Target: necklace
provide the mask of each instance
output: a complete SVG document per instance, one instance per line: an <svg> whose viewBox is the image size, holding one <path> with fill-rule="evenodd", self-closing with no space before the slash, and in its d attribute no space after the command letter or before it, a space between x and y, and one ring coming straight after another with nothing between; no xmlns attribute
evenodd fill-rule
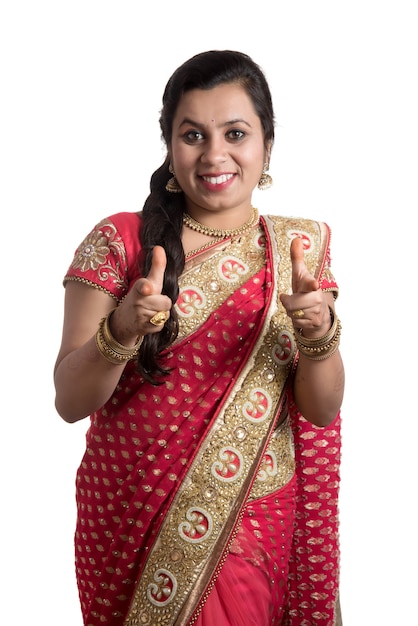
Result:
<svg viewBox="0 0 418 626"><path fill-rule="evenodd" d="M244 233L251 229L258 221L258 212L256 208L252 207L252 213L249 219L240 227L232 229L219 229L206 226L195 220L187 213L183 213L183 224L193 230L201 234L222 239L236 236Z"/></svg>

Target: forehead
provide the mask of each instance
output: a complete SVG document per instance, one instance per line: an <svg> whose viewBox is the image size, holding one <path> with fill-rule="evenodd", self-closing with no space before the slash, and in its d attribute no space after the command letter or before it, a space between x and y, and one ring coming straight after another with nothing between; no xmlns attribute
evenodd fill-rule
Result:
<svg viewBox="0 0 418 626"><path fill-rule="evenodd" d="M244 87L237 83L223 84L208 90L195 89L185 93L181 98L178 105L174 119L174 125L181 124L183 119L186 118L202 124L214 123L221 124L231 120L243 119L250 123L255 123L259 119L251 99Z"/></svg>

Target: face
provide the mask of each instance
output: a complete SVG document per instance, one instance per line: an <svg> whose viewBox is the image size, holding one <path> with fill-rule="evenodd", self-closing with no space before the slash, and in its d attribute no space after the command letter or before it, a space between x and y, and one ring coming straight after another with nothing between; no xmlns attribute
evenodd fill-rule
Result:
<svg viewBox="0 0 418 626"><path fill-rule="evenodd" d="M186 93L181 99L173 121L172 142L169 149L170 159L178 181L185 194L187 209L197 219L207 212L230 212L231 216L247 215L251 206L252 193L259 180L267 156L261 123L250 98L243 87L237 84L224 84L209 90L196 89Z"/></svg>

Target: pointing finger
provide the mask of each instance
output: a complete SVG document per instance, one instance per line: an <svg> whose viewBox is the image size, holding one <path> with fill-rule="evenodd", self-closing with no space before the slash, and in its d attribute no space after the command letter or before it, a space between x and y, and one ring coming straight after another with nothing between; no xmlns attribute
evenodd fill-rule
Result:
<svg viewBox="0 0 418 626"><path fill-rule="evenodd" d="M296 236L291 242L290 251L292 266L292 289L293 293L304 293L317 290L319 288L319 284L308 270L305 263L304 256L304 251L302 239Z"/></svg>
<svg viewBox="0 0 418 626"><path fill-rule="evenodd" d="M162 246L155 246L153 250L151 267L147 277L142 283L141 292L144 295L154 295L161 294L164 280L164 274L167 262L165 250Z"/></svg>

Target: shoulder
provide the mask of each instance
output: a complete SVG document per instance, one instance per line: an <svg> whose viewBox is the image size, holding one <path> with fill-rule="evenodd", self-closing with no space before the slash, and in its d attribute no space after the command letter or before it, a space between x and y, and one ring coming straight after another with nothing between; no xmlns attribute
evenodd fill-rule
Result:
<svg viewBox="0 0 418 626"><path fill-rule="evenodd" d="M78 280L90 285L94 285L110 293L118 299L125 295L130 285L138 276L138 257L140 250L139 232L141 221L139 213L119 212L103 219L95 225L77 248L72 262L64 279L64 283L68 280Z"/></svg>
<svg viewBox="0 0 418 626"><path fill-rule="evenodd" d="M300 230L306 228L315 230L322 229L328 232L329 228L328 223L313 219L294 216L286 216L267 214L259 217L267 223L270 223L284 228Z"/></svg>
<svg viewBox="0 0 418 626"><path fill-rule="evenodd" d="M117 257L117 262L128 269L135 265L140 249L140 243L139 234L141 223L140 214L132 212L118 212L103 219L95 225L87 238L96 241L107 255Z"/></svg>
<svg viewBox="0 0 418 626"><path fill-rule="evenodd" d="M296 237L302 238L305 256L305 262L310 272L317 277L323 289L336 290L337 285L330 269L331 261L330 251L331 229L327 223L318 220L289 216L265 215L260 217L264 224L267 238L273 248L277 248L279 255L285 254L289 249L291 241Z"/></svg>
<svg viewBox="0 0 418 626"><path fill-rule="evenodd" d="M305 243L309 249L315 241L321 245L329 246L331 231L327 223L312 219L290 216L281 216L268 214L260 216L270 234L278 237L287 237L290 241L295 237L300 237L305 240Z"/></svg>
<svg viewBox="0 0 418 626"><path fill-rule="evenodd" d="M118 212L102 220L102 222L109 221L115 224L116 227L121 231L137 227L139 228L141 221L140 213L136 212Z"/></svg>
<svg viewBox="0 0 418 626"><path fill-rule="evenodd" d="M135 261L140 250L139 232L141 225L141 217L139 213L133 212L119 212L108 217L101 221L95 228L106 229L106 226L114 225L115 240L122 242L123 244L128 261L129 267L135 258Z"/></svg>

